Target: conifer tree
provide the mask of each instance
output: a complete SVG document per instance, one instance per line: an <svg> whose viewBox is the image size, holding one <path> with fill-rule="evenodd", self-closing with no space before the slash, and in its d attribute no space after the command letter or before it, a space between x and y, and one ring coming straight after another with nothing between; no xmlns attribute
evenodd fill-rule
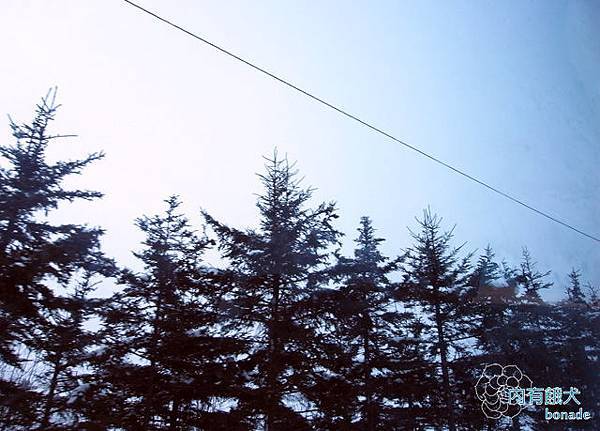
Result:
<svg viewBox="0 0 600 431"><path fill-rule="evenodd" d="M495 261L495 254L490 244L488 244L483 253L479 258L475 267L469 284L473 286L487 286L495 284L495 282L503 278L503 273L501 265Z"/></svg>
<svg viewBox="0 0 600 431"><path fill-rule="evenodd" d="M556 310L553 316L556 321L557 328L554 343L559 367L553 375L557 386L565 388L576 387L581 393L578 398L585 410L591 412L593 416L591 420L581 425L581 429L594 430L600 426L600 378L600 363L598 359L600 355L600 316L590 300L586 298L581 289L580 280L581 272L574 269L569 274L569 284L566 288L567 299L555 305ZM569 429L567 424L561 429ZM550 424L558 428L556 424Z"/></svg>
<svg viewBox="0 0 600 431"><path fill-rule="evenodd" d="M596 286L592 285L593 284L589 282L584 286L586 287L587 295L589 299L588 303L589 302L591 306L596 308L600 307L600 297L599 293L600 289Z"/></svg>
<svg viewBox="0 0 600 431"><path fill-rule="evenodd" d="M239 375L236 369L235 358L241 351L241 346L235 340L217 333L219 318L215 304L218 293L215 289L213 271L202 263L202 254L210 244L210 240L192 230L187 219L179 211L180 202L176 196L166 200L167 208L165 215L139 218L135 223L145 233L144 250L133 254L145 265L141 274L124 269L119 282L125 287L113 296L103 315L102 341L93 357L96 372L89 376L90 388L82 396L82 406L90 422L125 429L153 430L208 429L237 429L223 405L233 401Z"/></svg>
<svg viewBox="0 0 600 431"><path fill-rule="evenodd" d="M350 364L341 374L352 388L341 394L345 400L337 399L346 406L355 410L350 421L355 428L368 430L383 429L385 410L384 396L388 395L384 389L389 386L390 373L395 367L391 361L390 345L399 341L400 337L401 316L391 311L391 284L387 275L397 267L396 263L383 256L379 250L379 246L383 239L376 237L371 220L367 217L361 217L359 231L353 258L340 257L335 271L341 283L338 294L333 298L334 312L338 328L337 332L338 340L347 351L350 357Z"/></svg>
<svg viewBox="0 0 600 431"><path fill-rule="evenodd" d="M328 277L324 270L329 264L330 248L337 245L340 234L332 225L337 216L334 203L323 203L314 208L308 206L313 190L301 188L295 169L275 154L272 159L267 159L266 173L259 176L264 189L257 202L260 218L260 227L255 230L240 230L228 227L205 214L208 223L218 235L220 248L224 258L230 262L231 284L229 307L232 320L240 329L240 337L252 343L247 359L240 364L246 371L248 381L239 405L239 411L252 420L251 426L270 431L286 428L298 430L309 429L310 416L317 408L311 396L318 382L328 379L327 359L336 354L335 346L327 340L328 328L322 319L321 308L330 290L326 288Z"/></svg>
<svg viewBox="0 0 600 431"><path fill-rule="evenodd" d="M43 430L49 429L56 430L77 427L79 420L77 410L71 407L82 389L80 375L84 373L88 348L95 342L95 334L86 328L86 324L93 315L101 301L88 297L94 288L100 281L93 282L94 276L104 276L111 275L113 270L111 261L98 261L97 272L86 271L74 285L71 293L55 298L60 306L45 312L44 320L35 330L34 337L29 346L35 352L41 363L40 379L43 383L42 388L39 423L38 429Z"/></svg>
<svg viewBox="0 0 600 431"><path fill-rule="evenodd" d="M477 342L474 348L479 362L474 366L478 374L473 378L478 379L485 365L496 363L504 365L509 365L514 363L505 343L510 343L510 339L506 335L512 314L512 308L517 300L517 277L512 269L504 262L500 263L496 261L495 253L489 244L479 258L472 275L470 284L477 288L480 293L483 289L487 294L478 294L472 304L477 313L478 328L477 332ZM488 430L504 429L511 422L503 418L495 420L484 418L481 412L481 401L477 400L474 404L468 419L472 425L479 423L481 428Z"/></svg>
<svg viewBox="0 0 600 431"><path fill-rule="evenodd" d="M580 303L582 304L586 302L584 293L583 293L580 280L581 276L581 272L573 268L569 274L569 279L570 285L567 289L567 294L569 302L574 303Z"/></svg>
<svg viewBox="0 0 600 431"><path fill-rule="evenodd" d="M497 311L501 310L500 317L495 319L493 327L484 327L485 348L489 359L504 365L516 364L532 381L535 387L556 387L556 379L552 379L560 369L558 348L559 330L555 307L542 299L540 291L553 285L545 279L551 272L540 273L528 249L524 248L521 262L518 269L506 267L505 278L516 282L521 291L514 302L488 307ZM520 430L526 422L540 430L547 426L540 415L525 408L521 413L510 421L501 423L502 429L509 425L511 430Z"/></svg>
<svg viewBox="0 0 600 431"><path fill-rule="evenodd" d="M442 232L440 227L441 219L428 209L424 213L423 219L418 221L421 228L420 232L412 233L415 243L408 252L406 266L405 294L409 302L417 306L424 318L422 322L425 327L423 334L426 341L430 343L429 358L432 364L439 367L439 387L430 396L436 405L437 412L431 412L430 416L433 423L439 426L447 426L450 431L457 430L457 410L460 405L456 391L458 380L452 370L461 367L457 357L465 356L466 349L461 341L474 335L473 321L465 305L465 297L469 292L468 288L469 263L470 255L463 258L458 257L462 246L456 248L451 245L453 231Z"/></svg>
<svg viewBox="0 0 600 431"><path fill-rule="evenodd" d="M46 216L61 204L81 199L92 200L101 197L100 192L65 188L63 184L68 177L78 174L91 163L102 158L103 153L93 153L80 160L59 161L54 163L47 160L46 152L50 142L65 136L50 134L49 127L59 107L55 102L56 90L49 92L37 106L33 120L28 124L18 124L11 120L10 124L16 144L0 146L0 274L0 361L17 370L27 366L20 352L31 355L37 333L48 324L47 317L59 311L62 305L51 285L67 285L78 271L93 270L101 256L99 238L102 233L101 229L75 224L52 224ZM35 387L19 384L3 375L0 379L0 401L5 422L10 424L13 419L25 426L32 426L38 420L36 408L41 399ZM30 412L24 417L22 412Z"/></svg>
<svg viewBox="0 0 600 431"><path fill-rule="evenodd" d="M537 263L533 261L533 260L529 251L525 246L522 253L522 260L520 265L519 276L524 291L521 296L520 302L543 303L540 293L541 290L551 287L553 283L544 281L546 276L550 275L551 271L541 273L536 269Z"/></svg>

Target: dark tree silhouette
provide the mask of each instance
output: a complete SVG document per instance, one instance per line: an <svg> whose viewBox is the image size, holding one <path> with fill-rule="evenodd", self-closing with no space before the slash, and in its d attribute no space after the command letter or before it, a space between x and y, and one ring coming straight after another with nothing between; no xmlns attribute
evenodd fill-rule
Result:
<svg viewBox="0 0 600 431"><path fill-rule="evenodd" d="M148 430L206 428L210 424L211 429L236 429L220 408L206 409L213 398L234 399L240 380L234 358L243 351L241 343L232 338L217 334L220 317L216 309L216 303L219 296L212 270L202 263L202 254L212 242L203 235L199 235L190 228L188 220L178 211L180 203L176 196L166 200L167 209L164 215L139 218L136 223L146 236L143 250L134 254L145 265L142 273L123 270L119 282L125 287L113 296L102 313L104 320L98 350L94 361L95 373L90 376L89 389L82 397L88 402L83 404L91 421L118 428Z"/></svg>
<svg viewBox="0 0 600 431"><path fill-rule="evenodd" d="M239 323L240 337L253 344L241 366L247 370L248 384L239 406L240 411L253 419L254 427L263 422L264 429L271 431L289 427L293 429L309 429L309 419L299 411L314 410L314 403L310 402L311 387L321 379L326 378L327 370L323 364L331 353L327 353L326 335L320 330L318 294L326 293L327 276L323 270L328 264L330 247L337 245L340 234L331 223L338 217L333 203L319 205L315 208L307 207L313 191L301 188L294 168L276 155L267 161L266 173L260 176L264 189L257 202L260 215L260 229L243 231L228 227L205 214L208 223L218 235L220 248L231 265L232 284L230 305L234 319Z"/></svg>
<svg viewBox="0 0 600 431"><path fill-rule="evenodd" d="M37 336L46 328L50 330L57 322L52 319L62 312L70 313L71 303L57 295L49 283L68 285L79 271L97 272L105 260L100 251L99 237L102 233L101 229L75 224L51 224L46 216L61 204L79 199L90 200L102 197L99 192L64 188L63 183L67 177L78 174L91 163L103 157L102 153L95 153L79 160L49 162L46 158L47 147L54 140L63 136L50 134L49 127L59 106L55 102L56 90L49 92L37 106L34 118L30 124L10 123L15 144L0 146L1 163L0 168L0 359L11 367L22 369L26 365L19 351L28 354L41 348ZM38 420L35 407L39 401L47 406L54 395L52 388L42 389L43 395L33 387L16 383L5 376L0 378L0 403L5 424L20 423L24 426L30 426Z"/></svg>
<svg viewBox="0 0 600 431"><path fill-rule="evenodd" d="M421 230L413 235L415 243L407 255L405 288L408 301L418 307L423 318L422 323L425 327L424 338L432 345L429 352L431 364L439 365L440 386L430 395L438 412L431 418L434 423L439 421L451 431L457 430L457 413L458 403L456 391L456 376L452 376L453 359L465 354L465 348L460 341L473 336L472 320L463 305L467 294L470 255L463 258L459 257L461 247L455 248L451 246L453 231L441 232L441 220L428 209L424 213L423 220L418 220Z"/></svg>
<svg viewBox="0 0 600 431"><path fill-rule="evenodd" d="M368 216L361 218L353 254L345 257L340 250L342 234L333 226L338 216L334 203L311 204L313 189L302 187L295 167L274 154L260 178L264 190L258 197L259 225L249 229L234 229L203 212L203 221L215 239L193 229L176 196L166 199L166 212L134 222L144 235L142 248L134 254L142 266L141 270L120 269L100 251L101 229L85 225L50 223L48 214L63 204L80 199L91 200L101 197L99 192L65 188L64 181L104 155L98 152L79 160L48 162L45 149L58 137L47 131L57 109L54 90L41 100L31 124L10 123L15 144L0 146L0 430L92 430L249 431L312 430L379 431L432 429L449 430L547 430L600 429L600 302L597 289L588 283L584 292L580 270L571 270L564 300L548 304L542 293L553 285L525 247L517 268L498 261L490 245L471 268L471 256L453 245L453 230L443 231L440 218L426 209L410 247L392 260L381 253L382 241ZM595 415L588 422L547 421L541 409L527 408L513 419L487 420L474 388L484 366L493 363L519 366L537 387L579 388L583 408ZM118 282L110 298L94 298L94 287L111 276ZM205 263L205 254L218 245L219 269Z"/></svg>

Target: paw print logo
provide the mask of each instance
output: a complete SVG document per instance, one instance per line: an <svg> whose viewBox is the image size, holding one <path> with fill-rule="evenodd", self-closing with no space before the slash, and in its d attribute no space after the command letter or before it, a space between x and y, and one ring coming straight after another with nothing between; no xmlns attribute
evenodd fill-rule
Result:
<svg viewBox="0 0 600 431"><path fill-rule="evenodd" d="M509 399L509 394L512 389L525 389L533 387L531 379L520 370L517 366L513 365L504 366L494 363L486 366L475 387L477 397L482 403L481 408L486 417L493 419L498 419L503 416L508 418L512 418L519 414L523 407L521 403Z"/></svg>

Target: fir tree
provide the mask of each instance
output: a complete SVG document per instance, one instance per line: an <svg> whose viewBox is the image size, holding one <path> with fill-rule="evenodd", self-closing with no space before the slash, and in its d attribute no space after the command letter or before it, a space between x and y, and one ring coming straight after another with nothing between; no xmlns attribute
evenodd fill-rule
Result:
<svg viewBox="0 0 600 431"><path fill-rule="evenodd" d="M553 341L556 349L555 356L560 359L557 370L553 374L556 381L555 385L566 388L575 387L581 392L579 400L586 411L590 411L593 416L591 420L581 424L580 429L597 429L600 425L600 382L598 378L600 374L600 364L598 360L600 353L600 319L591 302L586 299L581 289L580 283L581 273L573 268L569 275L569 284L566 289L567 299L555 305L555 311L553 315L557 329L557 336ZM563 425L551 423L557 429L571 429L568 424Z"/></svg>
<svg viewBox="0 0 600 431"><path fill-rule="evenodd" d="M488 244L483 253L478 260L474 270L469 284L476 287L492 285L503 277L502 266L495 261L495 254L490 244Z"/></svg>
<svg viewBox="0 0 600 431"><path fill-rule="evenodd" d="M478 362L474 367L478 374L473 377L477 379L486 364L496 363L505 365L513 364L511 354L507 352L506 343L511 343L510 336L506 337L512 313L511 307L515 306L517 292L518 278L512 269L505 263L497 263L493 249L488 245L479 259L471 277L470 284L478 289L479 293L471 305L477 312L477 342L474 348ZM488 430L505 429L509 421L503 419L495 420L483 418L481 414L481 400L477 400L472 406L472 411L468 418L471 424L481 423L480 427ZM483 289L487 294L480 294Z"/></svg>
<svg viewBox="0 0 600 431"><path fill-rule="evenodd" d="M382 429L386 412L384 397L390 395L389 381L396 364L392 359L392 344L398 344L401 334L400 330L403 316L392 311L391 286L388 276L397 266L397 262L384 257L379 250L379 246L383 239L377 237L371 221L368 217L361 217L359 231L353 258L340 257L335 272L341 283L338 293L333 299L337 338L350 357L350 363L339 372L345 382L350 383L350 387L338 397L338 402L356 411L346 415L346 429L351 425L356 428L369 430Z"/></svg>
<svg viewBox="0 0 600 431"><path fill-rule="evenodd" d="M527 248L523 248L522 256L522 260L520 265L519 278L522 284L524 291L521 297L521 302L542 303L542 299L540 295L540 290L550 288L553 283L544 281L545 277L551 274L551 270L541 274L536 268L537 263L533 260L529 251Z"/></svg>
<svg viewBox="0 0 600 431"><path fill-rule="evenodd" d="M46 216L61 204L80 199L91 200L101 197L99 192L64 188L63 182L70 176L78 174L91 163L103 157L102 153L94 153L80 160L49 162L46 157L47 146L53 141L64 136L50 134L49 127L59 106L55 102L56 91L51 91L37 106L33 121L29 124L17 124L11 120L10 124L16 143L12 145L0 146L0 153L3 163L0 169L0 360L11 367L22 370L26 365L20 351L30 355L35 348L36 334L48 324L48 317L58 312L63 305L52 288L52 284L67 285L78 271L93 270L101 256L99 238L102 233L101 229L75 224L51 224ZM30 409L42 400L32 386L28 387L0 377L0 396L6 424L14 419L26 426L30 426L38 420L37 413ZM27 411L32 413L25 417L20 413Z"/></svg>
<svg viewBox="0 0 600 431"><path fill-rule="evenodd" d="M451 431L457 430L457 402L456 385L458 380L452 372L453 367L458 369L462 366L457 359L451 359L465 355L466 348L462 341L472 337L474 329L465 302L465 297L468 293L467 285L470 255L460 259L459 254L462 247L455 248L451 246L453 231L442 232L440 225L441 219L426 209L422 220L418 220L421 230L417 233L412 233L415 243L408 252L406 264L407 275L405 285L407 299L418 308L424 318L422 322L425 326L424 337L430 344L429 358L432 363L439 366L440 387L430 396L438 413L430 412L432 423L445 426Z"/></svg>
<svg viewBox="0 0 600 431"><path fill-rule="evenodd" d="M596 286L592 285L589 281L585 286L588 293L589 301L589 302L591 306L596 308L600 307L600 297L599 293L600 289Z"/></svg>
<svg viewBox="0 0 600 431"><path fill-rule="evenodd" d="M97 273L86 271L75 284L71 294L58 297L59 307L46 312L45 320L35 330L35 337L30 344L31 349L37 354L42 366L41 378L44 389L41 399L39 429L46 430L72 429L78 422L78 411L71 406L78 396L82 387L79 378L84 369L87 357L87 349L95 342L95 334L85 327L96 310L97 305L102 302L88 297L98 282L91 281L95 275L103 276L112 274L112 266L110 262L99 262Z"/></svg>
<svg viewBox="0 0 600 431"><path fill-rule="evenodd" d="M332 225L337 216L333 203L324 203L314 208L307 207L313 190L301 188L295 169L276 155L267 162L266 173L260 176L264 189L257 202L260 218L260 229L242 231L225 226L206 214L206 220L219 236L219 246L231 266L231 297L229 303L231 319L240 327L240 337L252 343L247 359L241 363L248 377L248 383L240 400L239 411L252 420L252 427L260 427L269 431L285 428L296 429L309 429L309 414L315 410L315 402L310 400L316 384L329 376L326 364L327 358L336 354L334 346L327 342L328 329L320 318L322 314L319 310L331 290L326 288L328 278L324 270L328 265L331 247L337 245L339 234Z"/></svg>
<svg viewBox="0 0 600 431"><path fill-rule="evenodd" d="M556 341L561 337L555 307L542 300L540 290L551 287L552 283L545 281L550 271L542 273L537 270L537 266L528 250L524 247L522 261L518 269L506 267L505 278L510 281L516 282L523 291L512 303L488 307L496 312L493 324L484 326L484 348L488 362L496 362L504 365L515 364L530 378L536 387L556 387L556 379L552 379L560 368L560 357L557 349L559 345ZM539 415L526 408L518 415L511 420L500 422L502 430L508 425L513 430L522 430L522 424L527 423L537 429L546 429L547 425Z"/></svg>
<svg viewBox="0 0 600 431"><path fill-rule="evenodd" d="M581 275L580 271L573 268L569 274L570 285L567 289L567 293L568 299L571 303L585 303L585 296L582 290L581 285L580 279Z"/></svg>
<svg viewBox="0 0 600 431"><path fill-rule="evenodd" d="M125 269L119 278L124 289L114 295L103 315L102 343L94 357L96 372L90 376L90 388L83 396L82 406L91 422L127 429L154 430L165 429L174 430L212 427L212 429L236 429L236 425L231 422L225 406L212 405L211 400L222 399L222 405L233 399L240 374L236 371L235 358L241 351L240 344L228 337L217 334L219 317L214 304L219 293L215 291L213 271L202 264L202 254L210 244L210 240L192 230L187 219L178 210L180 203L176 196L166 200L167 208L165 215L139 218L136 223L146 236L143 250L133 254L144 263L144 270L140 274Z"/></svg>

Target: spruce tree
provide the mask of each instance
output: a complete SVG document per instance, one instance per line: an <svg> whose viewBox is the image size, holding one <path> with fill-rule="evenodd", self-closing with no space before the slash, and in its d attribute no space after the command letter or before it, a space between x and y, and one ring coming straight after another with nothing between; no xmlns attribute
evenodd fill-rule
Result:
<svg viewBox="0 0 600 431"><path fill-rule="evenodd" d="M136 224L145 234L142 251L133 254L145 265L141 273L123 269L119 279L123 289L114 294L103 313L103 329L100 334L102 340L91 360L96 371L89 376L89 388L82 396L82 408L91 422L105 426L136 430L234 429L238 426L228 413L227 404L235 401L234 397L239 378L234 358L242 351L242 347L236 340L218 333L219 315L215 309L219 294L213 270L202 263L202 255L212 241L192 230L186 217L179 212L180 202L176 196L166 200L167 206L166 214L136 219Z"/></svg>
<svg viewBox="0 0 600 431"><path fill-rule="evenodd" d="M465 341L474 336L473 321L465 304L465 296L469 295L468 282L470 254L462 259L459 255L462 247L452 247L453 230L441 232L441 219L428 209L424 213L423 219L419 220L420 232L412 233L415 243L410 249L407 255L406 266L405 295L408 301L417 307L423 318L422 323L425 327L423 336L430 345L429 354L430 363L438 368L439 385L430 396L436 410L431 417L432 425L445 426L451 431L456 431L458 420L457 414L461 404L456 390L458 381L457 375L463 365L459 360L466 355Z"/></svg>
<svg viewBox="0 0 600 431"><path fill-rule="evenodd" d="M581 272L573 268L569 274L569 279L570 285L567 289L568 302L573 303L578 303L583 304L586 302L584 293L582 292L580 277L581 279Z"/></svg>
<svg viewBox="0 0 600 431"><path fill-rule="evenodd" d="M558 352L560 335L555 307L542 299L540 291L553 285L545 279L551 272L540 272L529 251L524 247L521 263L517 269L506 267L505 278L517 283L520 291L515 301L490 308L501 311L501 318L496 319L492 327L484 327L485 346L489 360L505 365L517 365L531 380L534 387L556 387L556 374L560 368L560 357ZM523 409L519 415L510 420L499 423L503 427L509 426L513 430L520 430L524 426L532 426L536 429L545 429L543 417L539 412Z"/></svg>
<svg viewBox="0 0 600 431"><path fill-rule="evenodd" d="M557 328L556 337L553 341L556 351L556 356L561 359L558 364L559 368L553 374L556 386L566 388L575 387L582 393L578 397L584 410L591 412L593 416L591 420L582 423L580 429L597 429L600 425L600 366L598 359L600 355L600 316L594 307L591 299L586 298L581 289L580 281L581 273L573 268L569 275L569 284L566 289L567 298L555 305L556 310L553 315ZM559 424L551 423L557 429L572 429L566 424L559 428Z"/></svg>
<svg viewBox="0 0 600 431"><path fill-rule="evenodd" d="M385 398L389 391L389 382L395 363L391 361L391 344L397 343L400 338L401 316L393 311L391 293L392 285L387 275L397 267L397 262L384 257L379 250L379 246L383 239L377 237L371 221L368 217L361 217L353 258L339 257L335 271L341 284L332 304L335 308L336 330L337 339L350 356L350 362L346 368L338 373L351 385L344 393L337 395L345 398L337 401L350 408L355 409L346 423L347 428L351 422L354 428L368 430L383 429L386 411Z"/></svg>
<svg viewBox="0 0 600 431"><path fill-rule="evenodd" d="M595 308L599 308L600 306L600 294L599 296L600 289L599 287L592 285L589 281L585 286L588 293L587 294L589 301L588 301L591 306Z"/></svg>
<svg viewBox="0 0 600 431"><path fill-rule="evenodd" d="M240 337L251 344L247 358L239 365L244 369L248 380L237 409L252 421L250 426L271 431L287 428L296 430L309 429L311 416L318 415L316 400L311 399L317 385L330 377L327 361L337 354L334 344L328 341L329 326L324 322L322 307L330 293L327 285L329 277L324 270L328 267L331 247L337 246L340 233L332 226L337 214L333 203L324 203L312 208L308 206L313 190L302 188L294 167L275 153L273 159L267 159L266 172L259 176L265 190L258 198L257 206L260 214L259 229L241 230L228 227L206 214L206 220L218 236L223 257L230 263L231 285L229 304L231 320L240 328Z"/></svg>
<svg viewBox="0 0 600 431"><path fill-rule="evenodd" d="M520 298L520 302L523 303L527 302L541 304L544 302L541 297L540 292L542 289L546 289L552 286L553 283L544 281L545 279L552 271L548 271L541 273L536 269L537 262L533 261L532 257L528 249L525 246L522 253L522 260L520 265L519 276L520 281L524 290Z"/></svg>
<svg viewBox="0 0 600 431"><path fill-rule="evenodd" d="M480 293L483 289L487 294L483 295L479 294L474 298L472 305L477 312L477 340L474 350L479 361L474 367L477 372L474 378L479 379L482 371L487 364L493 364L510 365L515 363L512 354L507 348L506 343L510 343L510 336L506 336L512 314L512 308L517 300L517 292L518 278L506 263L499 263L492 248L488 245L478 260L470 280L470 285L476 287ZM497 420L484 418L481 412L481 400L476 400L469 418L473 425L478 424L488 430L505 429L510 420L502 419Z"/></svg>
<svg viewBox="0 0 600 431"><path fill-rule="evenodd" d="M474 269L469 284L476 287L493 285L503 277L502 265L495 261L495 254L490 244L484 249L484 253L480 256Z"/></svg>
<svg viewBox="0 0 600 431"><path fill-rule="evenodd" d="M71 176L79 174L86 166L103 157L103 153L94 153L78 160L51 162L46 157L47 148L54 140L66 136L50 134L49 127L59 107L55 102L56 90L49 92L36 107L34 118L30 124L18 124L11 120L10 125L15 144L0 146L0 276L0 359L7 367L19 370L27 366L23 354L30 357L35 349L36 336L48 323L49 316L58 313L64 304L57 297L52 285L67 285L78 271L93 270L101 256L99 239L102 229L76 224L52 224L46 216L60 205L80 199L91 200L101 197L99 192L65 188L64 181ZM39 420L36 408L43 399L33 385L22 385L6 375L0 377L0 402L5 423L11 424L13 420L26 427L31 427Z"/></svg>
<svg viewBox="0 0 600 431"><path fill-rule="evenodd" d="M42 383L39 424L38 429L45 430L73 429L79 425L79 413L73 405L83 387L80 378L84 375L88 349L95 341L95 334L86 327L102 301L90 298L90 294L99 282L93 279L112 274L113 269L110 261L100 261L96 272L87 271L81 275L71 288L72 292L56 298L59 307L46 311L44 321L35 329L35 336L29 347L35 352L41 363L40 379Z"/></svg>

